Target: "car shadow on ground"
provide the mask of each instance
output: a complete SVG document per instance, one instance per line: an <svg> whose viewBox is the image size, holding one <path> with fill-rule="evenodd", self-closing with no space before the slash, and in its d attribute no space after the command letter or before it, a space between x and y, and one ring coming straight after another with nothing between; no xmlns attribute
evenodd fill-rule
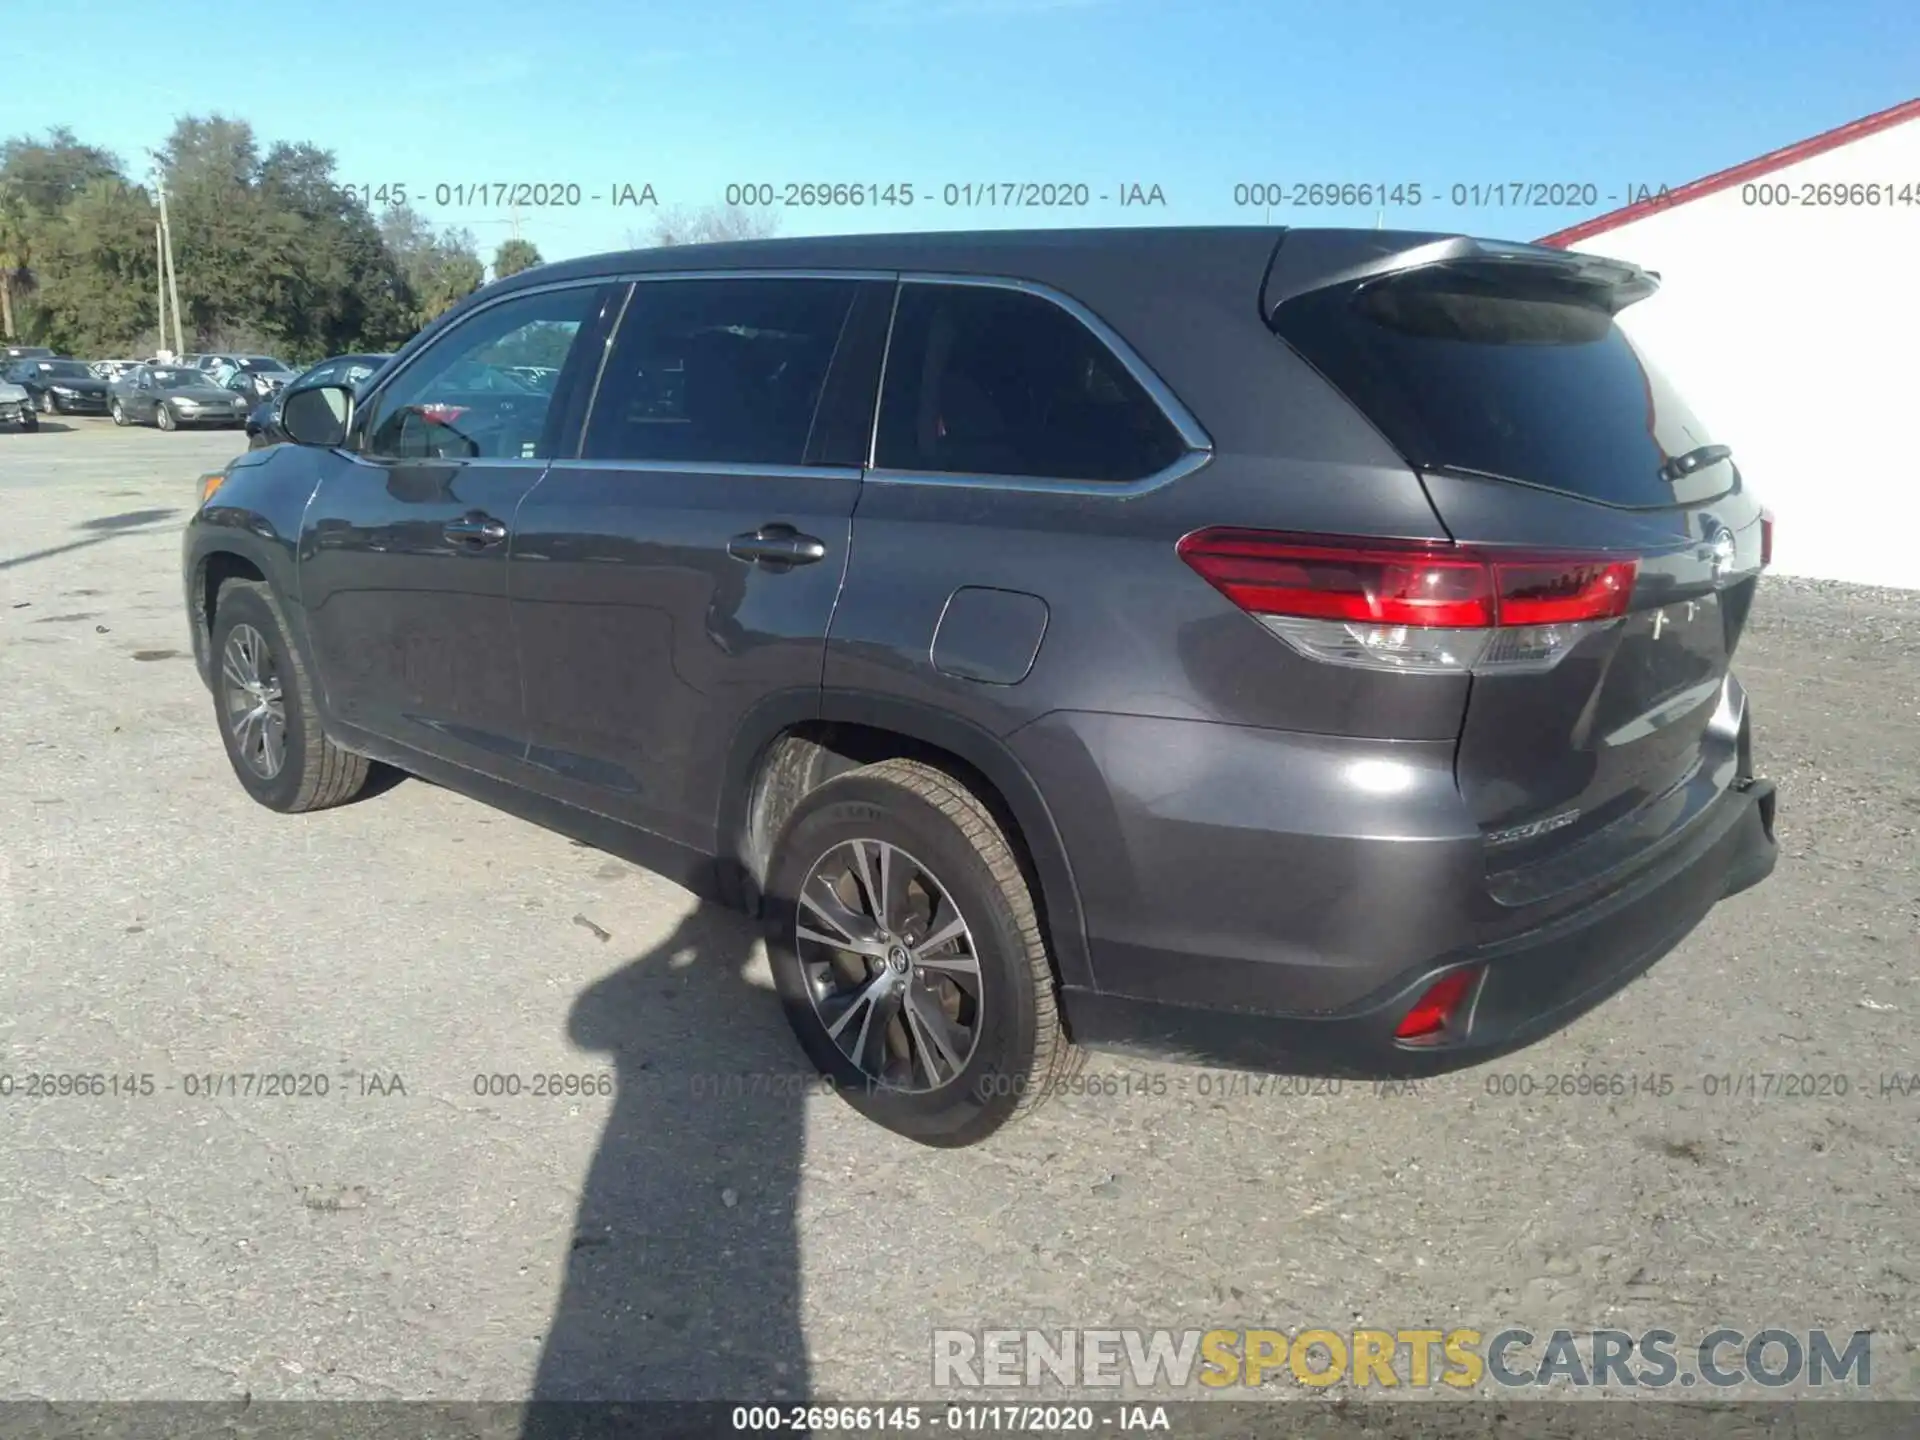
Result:
<svg viewBox="0 0 1920 1440"><path fill-rule="evenodd" d="M735 912L703 903L662 943L595 984L578 998L567 1023L574 1044L612 1057L618 1078L613 1110L588 1175L565 1262L565 1278L535 1379L523 1440L601 1433L605 1412L554 1402L736 1399L742 1395L796 1402L808 1397L807 1355L799 1315L799 1260L795 1214L803 1149L804 1100L813 1077L787 1028L776 996L746 978L759 934L754 922Z"/></svg>
<svg viewBox="0 0 1920 1440"><path fill-rule="evenodd" d="M178 514L178 510L147 510L100 518L82 523L78 528L96 532L85 538L14 556L0 558L0 571L12 570L40 560L101 544L123 536L163 533L162 522Z"/></svg>
<svg viewBox="0 0 1920 1440"><path fill-rule="evenodd" d="M155 523L176 517L180 514L179 508L151 508L92 518L80 523L76 528L89 531L116 531Z"/></svg>

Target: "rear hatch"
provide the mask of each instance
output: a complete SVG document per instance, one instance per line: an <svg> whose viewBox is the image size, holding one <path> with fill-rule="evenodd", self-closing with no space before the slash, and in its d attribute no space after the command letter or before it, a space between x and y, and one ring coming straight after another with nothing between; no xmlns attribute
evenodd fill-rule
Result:
<svg viewBox="0 0 1920 1440"><path fill-rule="evenodd" d="M1461 550L1519 562L1509 573L1560 576L1535 595L1574 606L1532 610L1534 618L1576 617L1572 624L1522 627L1536 633L1503 664L1498 643L1474 663L1456 766L1459 786L1487 840L1491 891L1506 904L1530 904L1614 878L1672 842L1747 768L1743 696L1728 673L1771 543L1771 521L1743 484L1732 452L1713 437L1618 317L1656 292L1657 277L1630 265L1536 247L1437 240L1325 282L1289 287L1284 254L1298 234L1281 246L1264 300L1272 328L1377 425L1421 477L1440 520Z"/></svg>

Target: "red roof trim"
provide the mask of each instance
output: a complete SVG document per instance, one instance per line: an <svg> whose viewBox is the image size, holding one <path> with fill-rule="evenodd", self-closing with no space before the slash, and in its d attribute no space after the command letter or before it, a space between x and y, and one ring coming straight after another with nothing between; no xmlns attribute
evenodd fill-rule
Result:
<svg viewBox="0 0 1920 1440"><path fill-rule="evenodd" d="M1559 248L1620 227L1651 214L1739 185L1911 120L1920 119L1920 98L1916 98L1668 191L1666 195L1637 202L1555 232L1533 243Z"/></svg>

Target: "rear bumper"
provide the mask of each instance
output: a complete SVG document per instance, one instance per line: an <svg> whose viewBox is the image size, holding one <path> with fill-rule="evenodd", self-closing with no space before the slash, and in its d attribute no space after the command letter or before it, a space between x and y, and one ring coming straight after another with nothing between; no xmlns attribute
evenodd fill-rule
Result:
<svg viewBox="0 0 1920 1440"><path fill-rule="evenodd" d="M1413 1078L1460 1069L1519 1049L1561 1028L1619 991L1679 944L1720 900L1761 882L1775 867L1774 785L1750 779L1727 793L1682 845L1626 885L1535 930L1451 953L1406 969L1362 999L1335 1011L1308 1015L1190 1006L1088 990L1067 990L1063 996L1064 1017L1074 1040L1088 1048L1256 1071L1348 1078ZM1484 968L1467 1017L1441 1044L1412 1045L1396 1040L1394 1031L1413 1002L1443 974L1465 967Z"/></svg>

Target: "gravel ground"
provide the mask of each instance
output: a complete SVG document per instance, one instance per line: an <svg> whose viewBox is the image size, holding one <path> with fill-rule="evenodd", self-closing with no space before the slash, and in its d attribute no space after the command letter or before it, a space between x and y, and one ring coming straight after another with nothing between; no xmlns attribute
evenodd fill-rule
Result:
<svg viewBox="0 0 1920 1440"><path fill-rule="evenodd" d="M1063 1098L984 1148L937 1154L897 1140L805 1086L750 927L625 864L416 781L312 818L279 817L251 804L231 776L191 663L178 585L178 537L197 475L236 448L232 435L164 435L81 420L0 442L0 1065L13 1087L0 1101L0 1399L520 1399L528 1396L933 1397L930 1332L937 1327L1589 1328L1873 1330L1873 1393L1920 1399L1920 1181L1916 1161L1915 965L1920 943L1920 594L1769 580L1741 653L1762 770L1780 781L1782 860L1772 881L1727 903L1644 980L1564 1033L1509 1062L1399 1091L1228 1093L1224 1075L1094 1059L1122 1093ZM1670 1095L1548 1095L1554 1076L1672 1076ZM29 1098L30 1075L132 1076L133 1093ZM1709 1094L1715 1076L1822 1075L1815 1094ZM556 1098L476 1094L475 1076L580 1076ZM324 1076L326 1096L229 1093L222 1076Z"/></svg>

